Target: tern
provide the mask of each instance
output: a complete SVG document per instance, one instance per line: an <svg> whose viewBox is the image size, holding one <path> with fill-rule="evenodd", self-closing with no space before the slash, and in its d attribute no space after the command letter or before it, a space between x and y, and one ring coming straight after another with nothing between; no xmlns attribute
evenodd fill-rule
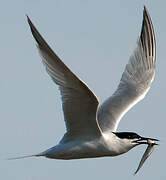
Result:
<svg viewBox="0 0 166 180"><path fill-rule="evenodd" d="M143 162L150 155L150 147L154 147L155 143L150 143L153 145L150 145L149 141L159 141L156 139L143 137L133 132L116 132L119 123L124 114L139 101L143 99L149 90L155 75L156 47L154 31L151 19L146 7L144 6L142 27L140 36L133 54L130 58L128 63L126 66L117 89L112 96L107 99L104 103L99 106L99 103L97 98L92 91L88 88L86 84L79 79L61 60L51 48L40 34L28 16L27 18L32 34L36 41L38 49L42 58L43 63L45 66L48 73L52 79L58 86L61 94L64 117L66 128L66 132L58 144L55 146L38 154L32 155L38 157L43 156L48 158L68 160L71 159L92 158L110 156L116 156L127 152L138 145L145 144L149 145L147 151L144 155ZM23 157L29 157L28 155ZM142 161L140 167L143 164Z"/></svg>

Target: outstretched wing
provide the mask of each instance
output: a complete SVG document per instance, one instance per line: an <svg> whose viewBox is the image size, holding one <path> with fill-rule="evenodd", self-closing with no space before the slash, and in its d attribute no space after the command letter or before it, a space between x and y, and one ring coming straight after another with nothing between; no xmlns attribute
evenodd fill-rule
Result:
<svg viewBox="0 0 166 180"><path fill-rule="evenodd" d="M100 107L98 113L98 119L99 125L103 131L116 131L118 125L121 118L125 113L145 96L148 91L153 80L154 79L155 71L156 48L154 31L151 19L146 7L144 7L142 29L140 37L137 43L137 46L126 67L124 72L123 72L121 80L119 85L117 89L114 94L103 103Z"/></svg>
<svg viewBox="0 0 166 180"><path fill-rule="evenodd" d="M88 134L92 134L99 135L100 133L100 129L97 122L96 113L98 105L98 101L96 97L86 85L74 75L71 71L59 58L53 51L42 37L29 18L27 17L33 36L37 42L38 48L43 60L43 62L45 66L48 73L56 84L59 85L60 93L61 91L63 109L67 132L66 136L67 135L71 137L75 135L78 136L83 136L87 133Z"/></svg>

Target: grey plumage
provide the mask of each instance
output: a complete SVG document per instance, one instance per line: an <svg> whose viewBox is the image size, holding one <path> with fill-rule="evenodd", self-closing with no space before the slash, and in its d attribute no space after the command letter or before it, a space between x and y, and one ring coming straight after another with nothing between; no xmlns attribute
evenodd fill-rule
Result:
<svg viewBox="0 0 166 180"><path fill-rule="evenodd" d="M98 116L99 125L103 131L116 131L119 122L121 118L126 112L146 95L154 78L155 72L155 63L156 59L155 52L156 47L155 38L153 27L151 20L146 8L144 8L144 14L142 28L140 37L137 42L137 46L126 67L124 72L123 72L121 80L119 85L115 93L102 104L99 109Z"/></svg>
<svg viewBox="0 0 166 180"><path fill-rule="evenodd" d="M98 108L98 100L91 90L67 67L53 51L46 42L35 27L29 18L27 17L33 36L36 40L39 51L47 71L53 80L59 87L62 99L62 103L66 128L66 133L59 143L55 146L43 152L33 155L31 155L36 157L43 156L56 159L70 159L91 158L107 156L116 156L127 152L134 147L140 144L148 144L147 139L133 132L129 132L115 133L120 120L127 111L145 96L149 89L155 74L155 60L156 56L155 49L156 49L154 32L151 20L146 8L144 6L143 21L140 38L138 40L136 48L127 65L126 66L117 89L113 95L109 98ZM148 138L149 139L156 141L156 139ZM32 157L30 156L23 156L26 157Z"/></svg>

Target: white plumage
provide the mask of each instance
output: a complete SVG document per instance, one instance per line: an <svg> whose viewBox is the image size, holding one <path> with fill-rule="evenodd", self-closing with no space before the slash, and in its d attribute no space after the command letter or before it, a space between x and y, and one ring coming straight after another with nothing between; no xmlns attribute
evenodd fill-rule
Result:
<svg viewBox="0 0 166 180"><path fill-rule="evenodd" d="M28 16L28 21L34 38L35 38L40 53L47 71L53 80L59 87L62 98L62 102L64 115L64 119L66 124L66 132L59 144L41 153L34 155L35 156L43 156L56 159L71 159L90 158L108 156L114 156L125 153L134 147L140 144L149 144L146 142L142 142L142 140L157 140L150 138L145 138L140 136L135 133L127 132L120 132L122 133L115 132L121 119L125 113L146 95L154 78L155 70L156 49L154 32L151 20L146 8L144 7L142 28L140 37L138 39L136 48L133 54L130 58L128 64L127 64L117 89L113 95L105 101L102 105L98 107L99 102L96 97L88 87L80 80L72 72L60 59L53 51L42 37L31 21Z"/></svg>

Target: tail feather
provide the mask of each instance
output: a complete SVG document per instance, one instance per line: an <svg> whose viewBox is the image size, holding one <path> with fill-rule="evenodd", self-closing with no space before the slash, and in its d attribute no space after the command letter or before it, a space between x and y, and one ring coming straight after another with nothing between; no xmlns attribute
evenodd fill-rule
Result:
<svg viewBox="0 0 166 180"><path fill-rule="evenodd" d="M7 158L7 160L14 160L21 159L25 158L34 157L44 156L44 154L40 153L38 154L32 155L28 155L17 157Z"/></svg>
<svg viewBox="0 0 166 180"><path fill-rule="evenodd" d="M7 158L7 160L13 160L26 158L38 156L36 155L27 155L18 157Z"/></svg>

